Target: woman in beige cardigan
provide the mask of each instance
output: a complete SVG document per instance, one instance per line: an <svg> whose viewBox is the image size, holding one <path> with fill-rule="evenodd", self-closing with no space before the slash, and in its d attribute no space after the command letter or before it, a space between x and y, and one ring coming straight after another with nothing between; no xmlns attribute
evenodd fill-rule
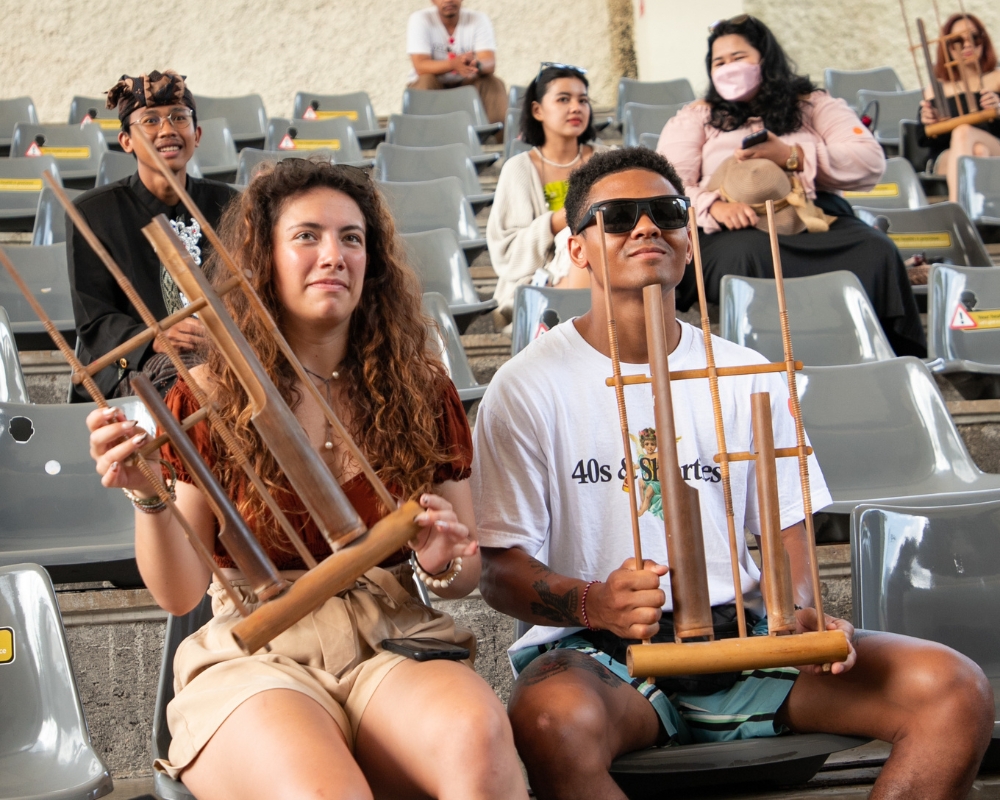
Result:
<svg viewBox="0 0 1000 800"><path fill-rule="evenodd" d="M521 118L521 139L534 146L531 151L517 155L505 163L500 175L487 228L487 238L492 265L499 279L494 295L505 324L511 321L514 291L517 285L531 282L539 270L548 284L561 288L578 288L590 285L588 275L579 269L571 271L566 248L569 232L563 207L568 177L571 171L587 161L600 145L589 142L596 138L588 96L588 83L582 69L565 65L543 64L537 76L527 88Z"/></svg>

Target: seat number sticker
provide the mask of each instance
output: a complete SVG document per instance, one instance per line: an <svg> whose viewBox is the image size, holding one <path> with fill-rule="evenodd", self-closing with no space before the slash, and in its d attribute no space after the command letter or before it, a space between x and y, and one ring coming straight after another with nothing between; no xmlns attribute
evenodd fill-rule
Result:
<svg viewBox="0 0 1000 800"><path fill-rule="evenodd" d="M897 183L883 183L877 185L871 190L866 192L854 191L845 191L843 196L853 198L886 198L899 196L899 187Z"/></svg>
<svg viewBox="0 0 1000 800"><path fill-rule="evenodd" d="M889 236L899 249L951 248L952 244L951 234L945 230L940 232L914 233L888 233Z"/></svg>
<svg viewBox="0 0 1000 800"><path fill-rule="evenodd" d="M13 628L0 628L0 665L12 663L15 657L14 638L14 633Z"/></svg>
<svg viewBox="0 0 1000 800"><path fill-rule="evenodd" d="M968 310L961 302L956 309L949 327L953 330L981 330L1000 329L1000 309L989 310L985 309L976 311Z"/></svg>
<svg viewBox="0 0 1000 800"><path fill-rule="evenodd" d="M46 147L44 146L40 148L42 155L48 155L58 159L86 160L90 158L90 147Z"/></svg>
<svg viewBox="0 0 1000 800"><path fill-rule="evenodd" d="M335 118L345 118L354 121L358 121L358 112L354 110L329 110L327 111L319 110L313 112L315 116L311 118L319 120L323 120ZM310 118L305 115L304 118Z"/></svg>
<svg viewBox="0 0 1000 800"><path fill-rule="evenodd" d="M42 189L42 179L0 179L0 192L40 192Z"/></svg>
<svg viewBox="0 0 1000 800"><path fill-rule="evenodd" d="M290 149L303 150L316 150L321 149L340 150L340 141L336 139L294 139L294 148Z"/></svg>

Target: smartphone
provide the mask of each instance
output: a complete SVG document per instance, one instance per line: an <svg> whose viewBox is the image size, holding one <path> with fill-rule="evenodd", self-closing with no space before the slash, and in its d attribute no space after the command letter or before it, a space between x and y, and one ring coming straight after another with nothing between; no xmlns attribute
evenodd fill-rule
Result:
<svg viewBox="0 0 1000 800"><path fill-rule="evenodd" d="M742 149L747 149L753 146L764 143L768 138L768 130L765 128L748 135L742 140Z"/></svg>
<svg viewBox="0 0 1000 800"><path fill-rule="evenodd" d="M384 639L381 644L383 649L411 658L419 662L434 660L467 660L470 656L469 649L455 645L451 643L432 638L403 638L399 639Z"/></svg>

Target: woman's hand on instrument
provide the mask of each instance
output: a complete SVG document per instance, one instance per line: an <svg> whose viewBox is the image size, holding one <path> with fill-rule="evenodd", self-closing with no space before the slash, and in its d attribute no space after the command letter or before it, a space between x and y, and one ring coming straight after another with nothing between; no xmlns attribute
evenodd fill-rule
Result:
<svg viewBox="0 0 1000 800"><path fill-rule="evenodd" d="M930 124L938 121L938 115L930 100L925 99L920 102L920 121L924 124Z"/></svg>
<svg viewBox="0 0 1000 800"><path fill-rule="evenodd" d="M994 91L985 91L980 96L980 105L982 109L1000 109L1000 95Z"/></svg>
<svg viewBox="0 0 1000 800"><path fill-rule="evenodd" d="M667 573L667 567L650 560L645 560L642 570L635 570L635 558L629 558L603 582L592 585L586 599L587 618L593 628L607 630L623 638L634 639L649 639L659 630L659 621L666 598L660 586L660 578Z"/></svg>
<svg viewBox="0 0 1000 800"><path fill-rule="evenodd" d="M787 163L792 154L792 147L784 142L772 132L769 131L767 140L759 144L745 149L739 148L735 150L734 155L737 161L743 161L753 159L765 159L771 161L783 169L785 169Z"/></svg>
<svg viewBox="0 0 1000 800"><path fill-rule="evenodd" d="M734 230L752 227L758 222L758 214L746 203L732 203L721 200L716 200L709 209L709 214L727 229Z"/></svg>
<svg viewBox="0 0 1000 800"><path fill-rule="evenodd" d="M416 522L423 528L410 543L423 570L432 575L440 573L457 557L470 557L478 553L479 543L471 538L468 527L459 520L451 504L441 496L425 492L419 499L419 503L425 510L416 517Z"/></svg>
<svg viewBox="0 0 1000 800"><path fill-rule="evenodd" d="M90 435L90 453L95 462L96 471L100 474L102 484L109 488L127 488L137 492L141 496L154 496L154 492L136 465L126 465L126 461L138 451L149 439L148 433L139 427L136 420L127 420L120 408L110 407L91 411L86 420Z"/></svg>
<svg viewBox="0 0 1000 800"><path fill-rule="evenodd" d="M828 615L824 615L826 621L825 630L830 631L840 630L844 632L848 642L849 652L845 661L832 664L829 670L829 674L840 675L849 671L856 664L857 656L853 643L855 628L850 622ZM797 625L796 632L799 634L817 631L817 617L815 608L803 608L795 611ZM817 674L824 674L823 665L805 665L799 667L799 671Z"/></svg>

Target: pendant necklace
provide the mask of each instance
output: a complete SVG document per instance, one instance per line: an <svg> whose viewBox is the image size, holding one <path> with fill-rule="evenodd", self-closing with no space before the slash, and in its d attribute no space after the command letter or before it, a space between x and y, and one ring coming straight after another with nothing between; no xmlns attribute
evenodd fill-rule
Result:
<svg viewBox="0 0 1000 800"><path fill-rule="evenodd" d="M332 381L339 379L340 375L339 371L334 370L329 378L325 378L318 374L310 370L303 365L303 369L311 376L323 383L326 389L327 399L327 403L332 409ZM325 425L325 439L324 448L329 451L332 451L334 446L332 440L332 425L328 417L324 413Z"/></svg>

